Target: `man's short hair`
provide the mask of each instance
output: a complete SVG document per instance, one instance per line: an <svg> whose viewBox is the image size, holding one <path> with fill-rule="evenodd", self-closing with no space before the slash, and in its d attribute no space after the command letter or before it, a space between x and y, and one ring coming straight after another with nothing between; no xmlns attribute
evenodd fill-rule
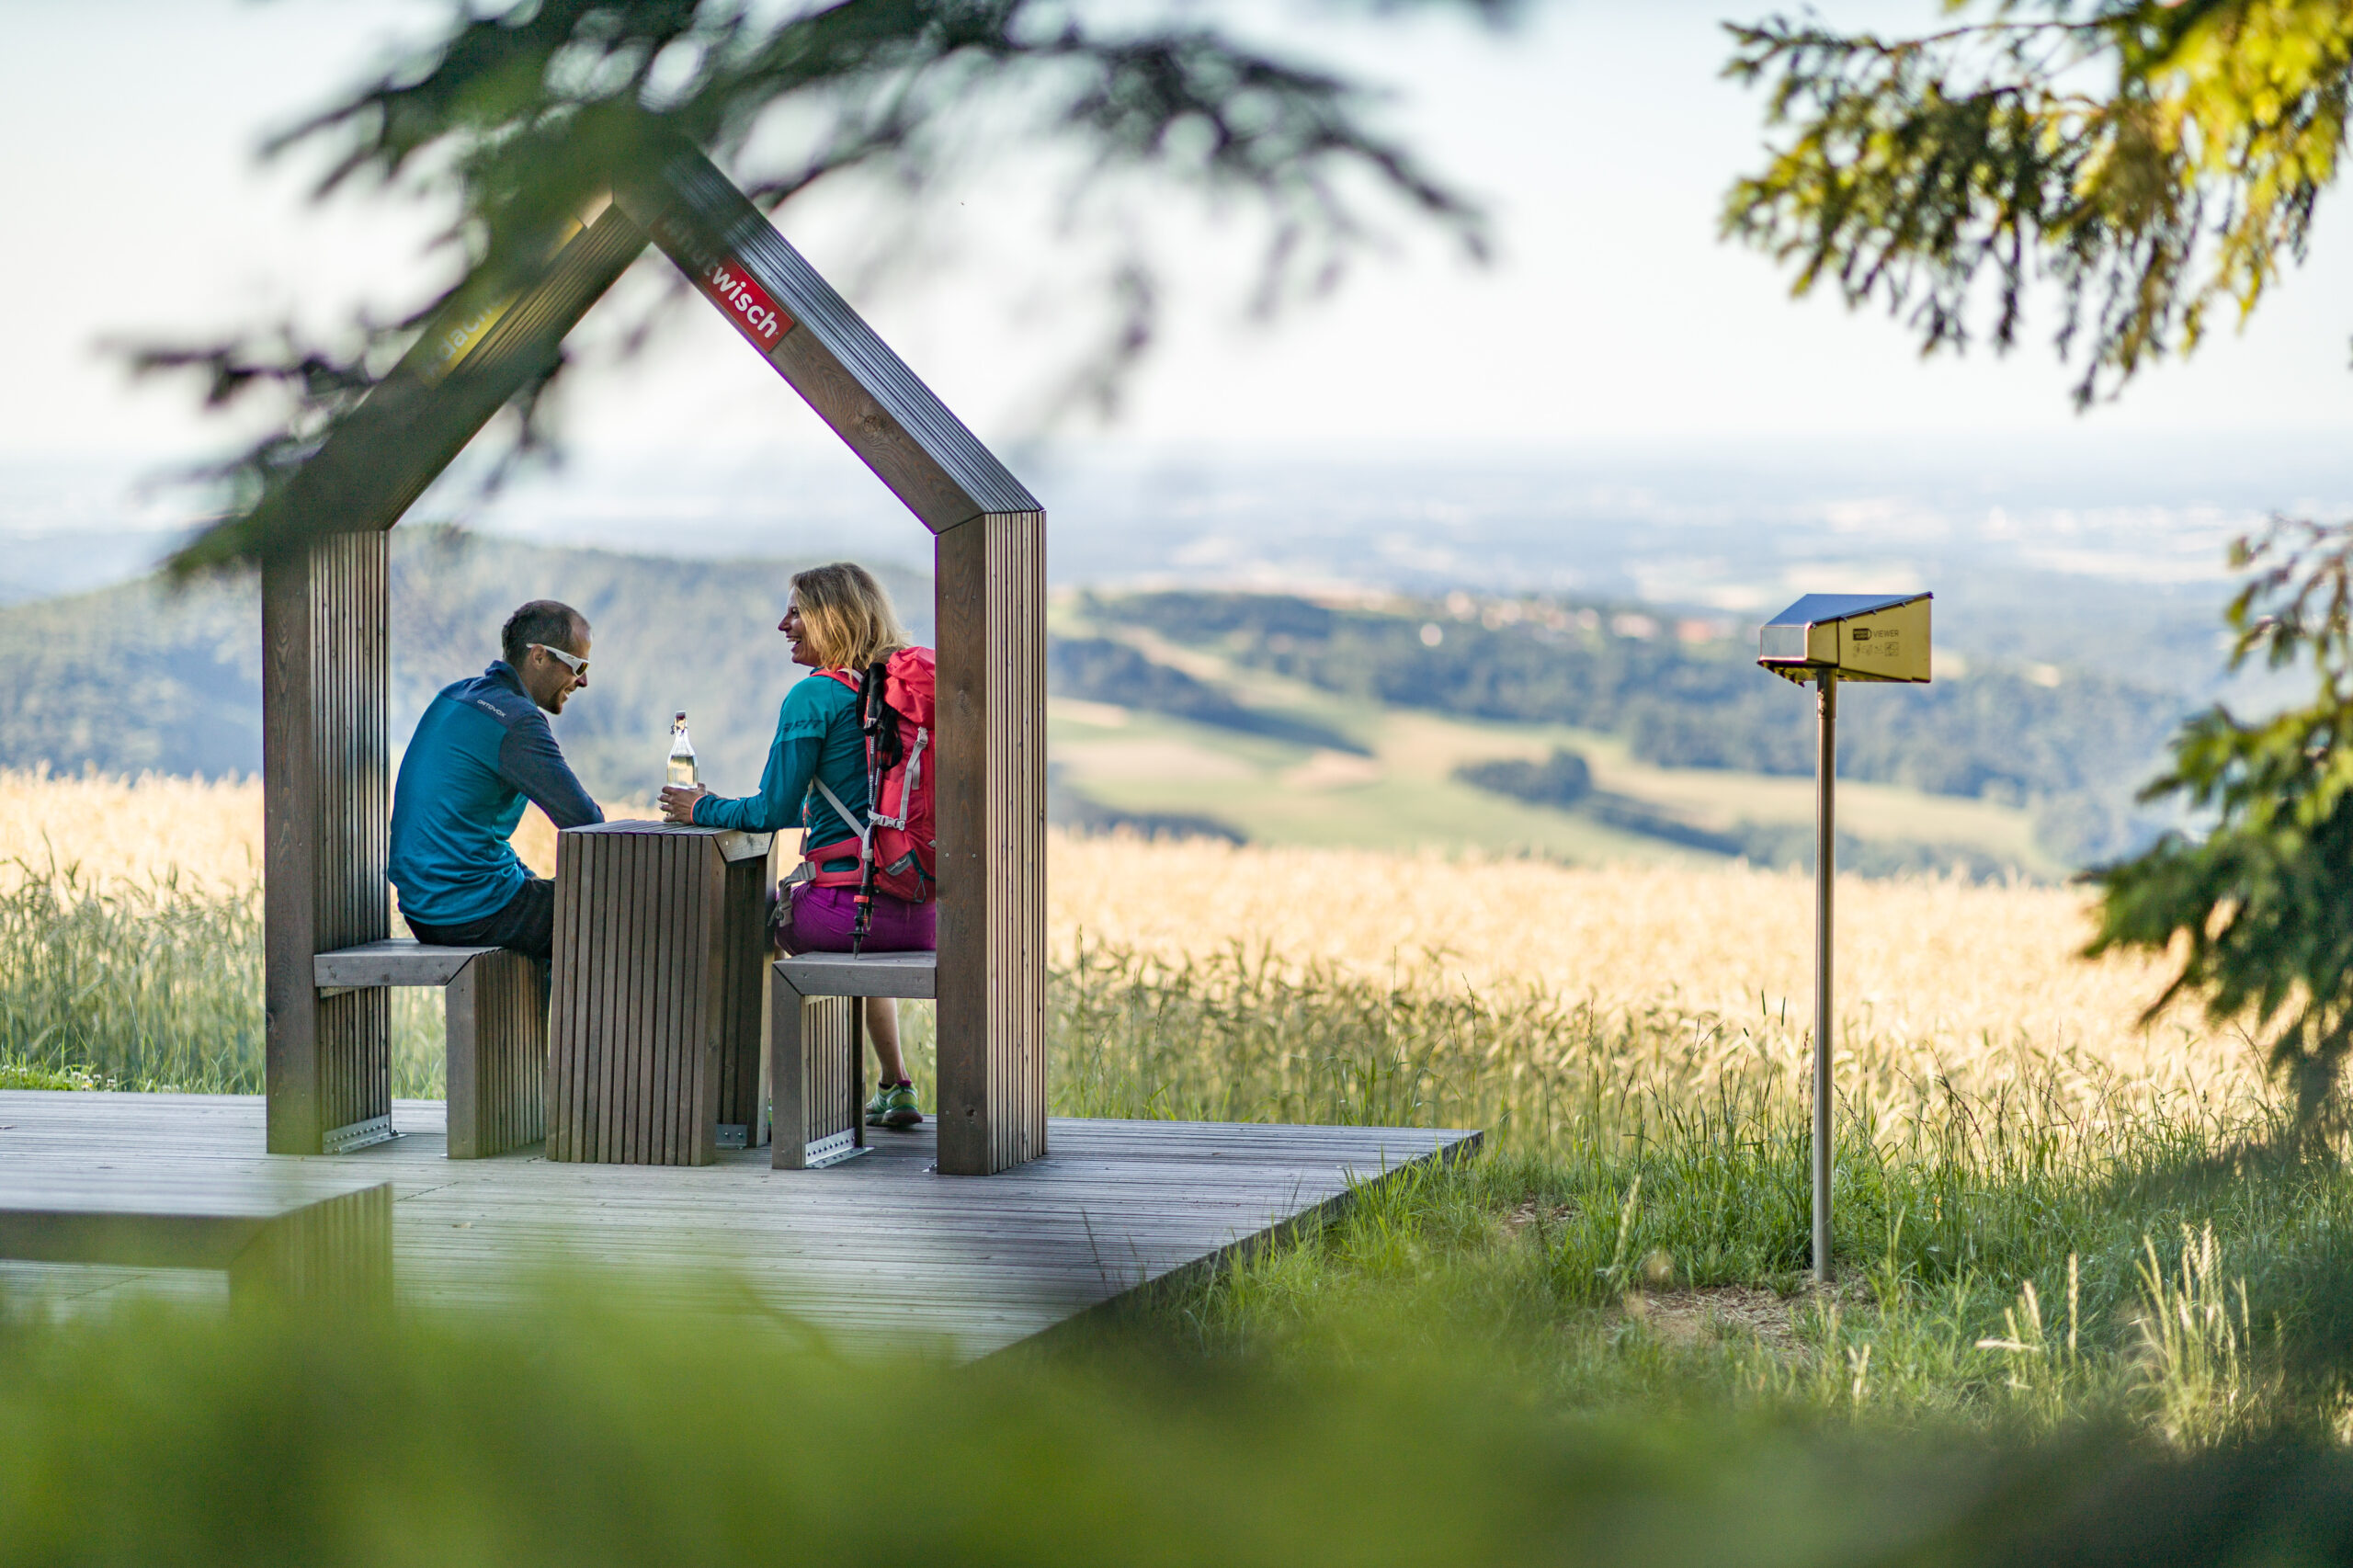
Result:
<svg viewBox="0 0 2353 1568"><path fill-rule="evenodd" d="M501 631L502 657L512 666L519 669L533 643L549 644L573 650L586 626L585 619L573 608L554 600L535 600L522 605L508 617Z"/></svg>

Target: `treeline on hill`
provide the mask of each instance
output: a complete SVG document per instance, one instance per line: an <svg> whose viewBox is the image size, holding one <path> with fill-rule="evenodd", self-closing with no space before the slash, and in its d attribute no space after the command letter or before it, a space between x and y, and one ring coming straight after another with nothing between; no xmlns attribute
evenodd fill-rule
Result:
<svg viewBox="0 0 2353 1568"><path fill-rule="evenodd" d="M720 790L746 793L758 783L784 693L801 676L776 629L798 562L691 561L542 546L413 524L392 534L391 738L398 747L437 690L496 658L498 628L517 603L544 597L581 608L595 630L589 685L553 723L568 756L590 790L608 800L650 797L661 783L671 713L687 710L705 778ZM259 595L251 576L231 576L171 588L153 579L0 610L0 767L220 776L257 773L261 766ZM879 564L876 569L918 637L930 641L932 597L926 577Z"/></svg>
<svg viewBox="0 0 2353 1568"><path fill-rule="evenodd" d="M1116 640L1105 638L1052 638L1048 647L1049 687L1055 695L1142 709L1229 730L1301 744L1363 755L1366 749L1355 740L1311 721L1245 707L1212 686Z"/></svg>
<svg viewBox="0 0 2353 1568"><path fill-rule="evenodd" d="M1563 724L1623 737L1636 758L1662 767L1730 768L1793 776L1813 771L1814 734L1807 699L1758 670L1745 643L1687 644L1668 636L1613 635L1606 619L1558 605L1490 605L1466 618L1430 606L1392 610L1336 608L1290 597L1170 591L1096 602L1094 611L1358 700L1484 719ZM2067 864L2084 864L2128 851L2151 830L2131 810L2131 790L2152 771L2185 704L2174 695L2075 670L2049 686L2020 671L1994 668L1904 689L1849 687L1841 702L1840 776L2033 807L2041 847Z"/></svg>
<svg viewBox="0 0 2353 1568"><path fill-rule="evenodd" d="M588 788L606 799L645 798L658 784L671 712L686 709L709 781L732 793L757 784L783 692L801 676L774 629L798 562L690 561L557 548L411 524L393 534L392 741L401 744L436 689L488 664L505 615L525 598L554 597L581 608L596 629L590 685L555 724ZM1603 617L1560 605L1491 604L1466 619L1430 606L1390 611L1332 608L1293 597L1163 592L1094 600L1096 620L1131 624L1353 699L1479 718L1564 724L1624 736L1636 757L1665 767L1728 767L1801 775L1812 770L1813 729L1803 697L1756 670L1746 647L1610 634ZM261 761L258 594L250 577L168 587L153 580L0 609L0 767L218 776L257 772ZM2146 775L2182 705L2177 698L2078 672L2048 687L2014 672L1991 670L1905 691L1851 689L1841 711L1844 775L2034 806L2042 847L2067 864L2119 854L2147 829L2131 815L2129 788ZM1050 684L1060 695L1122 704L1298 744L1358 752L1358 742L1309 719L1264 711L1112 638L1068 637L1050 645ZM1529 767L1562 777L1472 779L1483 787L1717 852L1782 863L1811 854L1804 835L1768 827L1711 833L1606 796L1556 801L1584 765L1573 758ZM1131 817L1055 780L1052 814L1074 825L1226 833L1208 821ZM916 635L930 640L931 593L920 574L880 568ZM1879 869L1890 850L1856 846L1855 869Z"/></svg>
<svg viewBox="0 0 2353 1568"><path fill-rule="evenodd" d="M1509 757L1462 764L1454 770L1455 778L1487 791L1552 810L1573 810L1607 825L1710 853L1746 859L1756 866L1812 868L1817 852L1813 828L1806 824L1740 823L1724 829L1701 826L1662 812L1643 801L1594 789L1589 765L1577 753L1557 747L1541 762ZM1916 842L1888 843L1839 833L1835 863L1846 871L1877 877L1905 873L1956 871L1977 881L1999 877L2012 869L1996 856L1967 846Z"/></svg>

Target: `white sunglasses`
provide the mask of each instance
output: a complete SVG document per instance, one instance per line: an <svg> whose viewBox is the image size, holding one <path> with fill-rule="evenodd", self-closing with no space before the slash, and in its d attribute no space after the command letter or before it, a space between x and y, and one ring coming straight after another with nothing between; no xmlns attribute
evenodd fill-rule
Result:
<svg viewBox="0 0 2353 1568"><path fill-rule="evenodd" d="M573 655L563 650L542 643L533 643L529 646L545 653L563 663L575 678L585 679L589 660Z"/></svg>

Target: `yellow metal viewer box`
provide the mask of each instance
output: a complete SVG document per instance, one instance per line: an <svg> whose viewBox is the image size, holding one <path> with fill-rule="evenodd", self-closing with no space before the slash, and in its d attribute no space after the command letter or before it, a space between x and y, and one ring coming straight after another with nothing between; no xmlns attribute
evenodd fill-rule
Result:
<svg viewBox="0 0 2353 1568"><path fill-rule="evenodd" d="M1900 596L1808 595L1761 627L1759 665L1801 685L1828 672L1840 680L1924 682L1930 680L1930 593Z"/></svg>

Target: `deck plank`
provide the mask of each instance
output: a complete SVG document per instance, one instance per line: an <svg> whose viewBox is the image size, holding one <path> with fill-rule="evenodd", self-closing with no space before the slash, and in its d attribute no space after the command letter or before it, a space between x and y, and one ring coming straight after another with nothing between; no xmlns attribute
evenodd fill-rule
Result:
<svg viewBox="0 0 2353 1568"><path fill-rule="evenodd" d="M938 1176L933 1130L878 1134L872 1153L819 1171L773 1170L766 1149L723 1151L710 1166L629 1166L549 1163L538 1147L471 1162L444 1159L445 1108L437 1101L394 1101L395 1140L343 1156L298 1161L264 1154L264 1106L260 1097L0 1091L0 1174L68 1182L108 1171L183 1172L191 1182L250 1179L300 1166L392 1181L396 1285L404 1301L488 1308L517 1299L530 1266L554 1256L588 1267L627 1267L661 1298L693 1303L744 1287L766 1306L803 1316L851 1346L919 1340L962 1358L988 1354L1153 1280L1256 1241L1397 1170L1475 1149L1476 1132L1053 1119L1047 1156L990 1177ZM186 1296L185 1283L152 1274L0 1264L0 1294L87 1300L144 1290Z"/></svg>

